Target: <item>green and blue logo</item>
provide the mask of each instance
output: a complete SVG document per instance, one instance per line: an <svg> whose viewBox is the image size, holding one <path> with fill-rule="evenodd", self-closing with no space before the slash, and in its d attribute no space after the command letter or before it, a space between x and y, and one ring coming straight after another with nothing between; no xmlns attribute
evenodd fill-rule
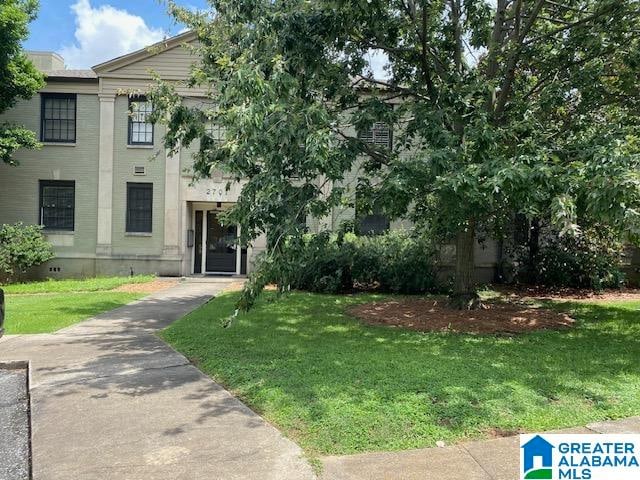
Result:
<svg viewBox="0 0 640 480"><path fill-rule="evenodd" d="M548 480L640 480L640 434L532 434L520 436L520 480L542 479Z"/></svg>
<svg viewBox="0 0 640 480"><path fill-rule="evenodd" d="M523 457L521 463L523 469L522 478L527 480L532 479L542 479L553 480L553 451L555 447L549 442L539 435L536 435L521 446Z"/></svg>

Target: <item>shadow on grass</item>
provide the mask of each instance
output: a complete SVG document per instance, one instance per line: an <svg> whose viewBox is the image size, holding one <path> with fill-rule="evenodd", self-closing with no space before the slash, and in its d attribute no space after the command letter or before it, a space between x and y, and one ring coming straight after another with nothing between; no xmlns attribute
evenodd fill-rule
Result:
<svg viewBox="0 0 640 480"><path fill-rule="evenodd" d="M228 330L221 327L219 320L233 311L233 296L222 297L188 316L165 331L163 336L213 377L223 382L255 408L315 453L348 453L367 450L386 450L432 446L437 440L456 441L464 438L566 427L606 418L616 418L640 413L640 302L612 306L571 304L556 307L575 311L578 325L569 331L545 331L510 337L423 333L363 325L343 314L345 305L370 300L371 296L324 296L295 293L280 301L263 300L254 311L236 320Z"/></svg>

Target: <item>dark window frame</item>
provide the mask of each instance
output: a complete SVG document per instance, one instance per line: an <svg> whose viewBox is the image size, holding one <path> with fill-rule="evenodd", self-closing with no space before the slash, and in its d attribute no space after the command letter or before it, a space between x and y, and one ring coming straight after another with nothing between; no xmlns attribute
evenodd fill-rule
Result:
<svg viewBox="0 0 640 480"><path fill-rule="evenodd" d="M125 233L153 233L153 183L149 182L127 182L126 187L126 218ZM150 191L149 203L148 208L148 226L146 225L140 226L135 224L131 214L132 214L133 206L131 203L131 190L135 188L148 188ZM146 208L144 209L140 208L137 210L147 210Z"/></svg>
<svg viewBox="0 0 640 480"><path fill-rule="evenodd" d="M389 150L393 150L394 140L394 136L393 125L383 121L374 121L370 128L357 132L357 138L362 141L369 144L386 148ZM384 126L388 131L388 140L385 144L376 142L376 137L375 133L376 129L380 129L380 126ZM385 105L391 112L395 110L394 104L389 103ZM371 139L366 138L370 135Z"/></svg>
<svg viewBox="0 0 640 480"><path fill-rule="evenodd" d="M368 144L375 146L379 146L385 148L389 150L393 150L393 130L390 124L383 122L375 122L370 128L365 131L359 131L357 135L358 139ZM380 126L384 126L384 128L388 129L388 139L386 143L380 143L376 141L376 129L380 130ZM371 141L367 138L370 133L371 137Z"/></svg>
<svg viewBox="0 0 640 480"><path fill-rule="evenodd" d="M77 135L77 94L71 93L41 93L40 126L40 141L47 143L76 143ZM73 139L63 139L47 138L45 125L47 120L45 116L46 108L46 101L50 99L66 99L68 100L73 99L74 103L74 116L73 120L74 126L74 130Z"/></svg>
<svg viewBox="0 0 640 480"><path fill-rule="evenodd" d="M357 224L359 235L370 236L382 235L390 230L390 218L379 212L377 213L371 213L366 215L362 215L358 220ZM366 228L368 225L372 225L372 228Z"/></svg>
<svg viewBox="0 0 640 480"><path fill-rule="evenodd" d="M128 116L128 128L127 139L128 145L154 145L154 124L151 122L134 122L132 115L133 113L132 108L132 104L142 103L140 102L150 103L146 96L136 96L134 97L129 97L128 102L128 110L127 108ZM151 124L151 141L133 141L133 123L145 124L147 123ZM153 106L151 106L151 113L153 110Z"/></svg>
<svg viewBox="0 0 640 480"><path fill-rule="evenodd" d="M45 231L75 231L75 180L39 180L39 223ZM71 209L71 224L60 226L48 226L45 224L44 203L44 189L47 187L73 187L73 199Z"/></svg>

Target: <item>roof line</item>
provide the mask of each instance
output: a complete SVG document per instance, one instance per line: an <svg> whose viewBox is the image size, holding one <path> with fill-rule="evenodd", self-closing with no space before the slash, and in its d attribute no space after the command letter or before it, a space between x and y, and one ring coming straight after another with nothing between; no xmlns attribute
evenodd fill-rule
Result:
<svg viewBox="0 0 640 480"><path fill-rule="evenodd" d="M111 69L120 68L147 57L153 56L156 53L149 51L155 48L169 49L179 45L185 41L196 38L196 32L190 30L178 35L162 40L151 45L127 54L122 55L94 66L92 68L96 73L110 71Z"/></svg>

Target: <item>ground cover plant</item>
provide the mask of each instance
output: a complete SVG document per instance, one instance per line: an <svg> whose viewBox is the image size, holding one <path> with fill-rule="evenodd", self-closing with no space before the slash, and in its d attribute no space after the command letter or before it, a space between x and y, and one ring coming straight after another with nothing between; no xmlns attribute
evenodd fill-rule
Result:
<svg viewBox="0 0 640 480"><path fill-rule="evenodd" d="M477 335L440 332L425 333L398 328L366 325L345 313L346 308L363 303L401 298L370 294L337 296L295 292L274 302L275 294L269 292L252 311L235 319L226 329L221 321L233 311L238 293L224 294L170 326L161 336L195 362L203 370L302 445L310 455L405 449L434 446L439 439L451 444L462 440L582 425L592 421L640 415L640 301L593 303L563 303L552 307L571 312L576 324L562 331L547 330L517 335Z"/></svg>

